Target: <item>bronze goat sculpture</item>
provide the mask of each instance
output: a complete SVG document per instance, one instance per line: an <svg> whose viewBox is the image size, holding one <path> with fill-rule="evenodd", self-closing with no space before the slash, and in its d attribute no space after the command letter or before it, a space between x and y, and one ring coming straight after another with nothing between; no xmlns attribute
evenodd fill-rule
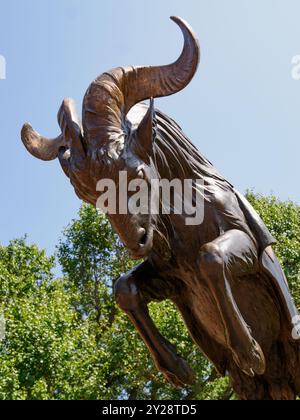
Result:
<svg viewBox="0 0 300 420"><path fill-rule="evenodd" d="M56 139L50 140L39 135L27 123L22 130L22 139L29 152L39 159L50 160L57 158L80 198L96 206L99 195L96 187L99 180L109 178L116 181L120 171L126 172L129 179L139 178L149 182L153 177L168 179L199 179L203 181L204 219L202 224L195 226L184 226L184 215L108 214L109 220L134 258L145 260L138 267L118 280L115 286L116 300L132 321L150 351L157 366L172 384L179 386L193 383L193 373L187 364L176 352L173 346L162 337L150 317L147 306L150 301L170 299L178 308L194 341L222 375L228 374L237 393L242 399L293 399L300 394L300 360L299 343L292 334L297 313L283 272L272 248L275 241L253 208L190 142L176 123L154 107L152 98L162 97L174 94L185 88L193 78L198 66L200 55L199 44L193 31L183 19L172 17L184 34L184 47L180 58L172 65L157 67L137 67L117 68L101 75L90 85L83 102L82 125L78 118L72 100L65 100L57 116L62 132ZM140 103L151 98L150 107Z"/></svg>

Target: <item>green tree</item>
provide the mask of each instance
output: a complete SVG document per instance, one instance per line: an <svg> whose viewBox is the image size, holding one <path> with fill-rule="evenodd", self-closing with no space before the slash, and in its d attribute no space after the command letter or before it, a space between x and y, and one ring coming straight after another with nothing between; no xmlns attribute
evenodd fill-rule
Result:
<svg viewBox="0 0 300 420"><path fill-rule="evenodd" d="M1 312L5 315L6 325L6 335L0 346L0 399L32 399L53 398L59 382L60 372L64 367L65 357L70 341L69 329L72 335L72 326L76 315L70 312L61 282L54 281L51 271L54 265L54 259L46 257L45 253L34 246L29 246L22 240L13 241L6 247L0 247L0 292Z"/></svg>
<svg viewBox="0 0 300 420"><path fill-rule="evenodd" d="M134 265L112 230L107 220L92 207L84 205L80 210L78 218L67 227L58 246L58 257L63 273L63 278L57 280L52 273L56 262L35 246L27 244L25 239L12 241L7 247L0 247L0 312L6 319L6 338L0 342L0 399L114 399L118 398L145 399L229 399L234 397L226 378L219 378L212 367L193 344L175 307L168 301L150 304L151 314L162 334L177 346L178 351L187 359L197 374L197 383L194 387L177 390L168 385L154 366L146 348L128 319L116 306L112 291L114 282L121 274L126 272ZM262 197L249 192L247 197L261 215L271 232L278 240L276 250L284 268L299 308L300 299L300 207L290 202L282 202L273 197Z"/></svg>

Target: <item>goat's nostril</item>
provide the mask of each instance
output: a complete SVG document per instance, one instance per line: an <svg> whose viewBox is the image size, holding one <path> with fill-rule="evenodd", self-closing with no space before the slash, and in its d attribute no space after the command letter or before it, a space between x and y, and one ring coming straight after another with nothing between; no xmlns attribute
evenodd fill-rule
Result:
<svg viewBox="0 0 300 420"><path fill-rule="evenodd" d="M144 228L140 228L142 229L139 229L139 244L142 246L146 244L147 240L147 232Z"/></svg>

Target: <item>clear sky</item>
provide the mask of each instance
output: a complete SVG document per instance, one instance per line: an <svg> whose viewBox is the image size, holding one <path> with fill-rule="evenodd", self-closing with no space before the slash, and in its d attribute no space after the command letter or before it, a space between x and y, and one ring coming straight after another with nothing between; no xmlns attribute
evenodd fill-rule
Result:
<svg viewBox="0 0 300 420"><path fill-rule="evenodd" d="M300 54L300 0L114 0L0 0L0 55L4 56L7 63L6 80L0 80L0 178L1 182L0 243L6 244L8 240L28 234L30 240L52 252L62 230L76 214L80 204L57 162L44 163L31 157L22 146L19 133L23 123L29 121L42 135L55 136L59 133L55 116L63 97L74 97L80 110L83 96L90 82L100 73L118 65L166 64L178 57L182 47L182 39L179 29L169 19L169 15L178 15L188 20L198 34L202 50L201 66L194 80L185 91L174 96L157 101L157 106L177 120L199 148L241 192L248 188L266 194L273 192L282 199L292 199L300 203L299 181L300 177L300 83L291 77L292 57Z"/></svg>

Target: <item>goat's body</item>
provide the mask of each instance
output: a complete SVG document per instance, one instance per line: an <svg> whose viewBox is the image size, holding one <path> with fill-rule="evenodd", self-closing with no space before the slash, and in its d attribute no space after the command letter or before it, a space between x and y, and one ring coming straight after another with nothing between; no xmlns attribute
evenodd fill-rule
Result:
<svg viewBox="0 0 300 420"><path fill-rule="evenodd" d="M178 178L198 177L204 179L204 220L200 226L184 226L181 216L170 216L161 220L154 238L153 250L146 263L151 265L156 280L149 282L145 274L139 284L145 301L171 299L177 306L181 313L192 338L198 346L214 364L221 374L229 373L234 387L242 399L292 399L300 393L300 385L298 377L300 370L300 358L299 347L292 337L292 318L298 314L289 293L283 273L270 245L275 241L247 201L235 191L231 184L221 177L210 162L203 157L186 138L177 124L157 110L157 149L154 157L161 177L166 176L170 179ZM252 337L260 346L265 357L266 367L263 374L251 377L243 372L233 356L229 343L230 327L224 323L218 300L214 292L219 286L213 275L202 276L200 256L204 247L231 233L240 232L247 238L253 249L254 257L248 269L248 261L244 249L237 246L233 260L240 259L242 263L238 274L233 274L228 277L229 282L227 286L242 319L249 328ZM129 116L132 126L138 125L147 108L139 104ZM166 159L169 165L164 174L159 162L161 153L171 153ZM183 159L186 153L190 154L189 166L184 167ZM224 267L228 266L230 271L231 261L224 261ZM245 350L241 347L237 346L237 352Z"/></svg>

